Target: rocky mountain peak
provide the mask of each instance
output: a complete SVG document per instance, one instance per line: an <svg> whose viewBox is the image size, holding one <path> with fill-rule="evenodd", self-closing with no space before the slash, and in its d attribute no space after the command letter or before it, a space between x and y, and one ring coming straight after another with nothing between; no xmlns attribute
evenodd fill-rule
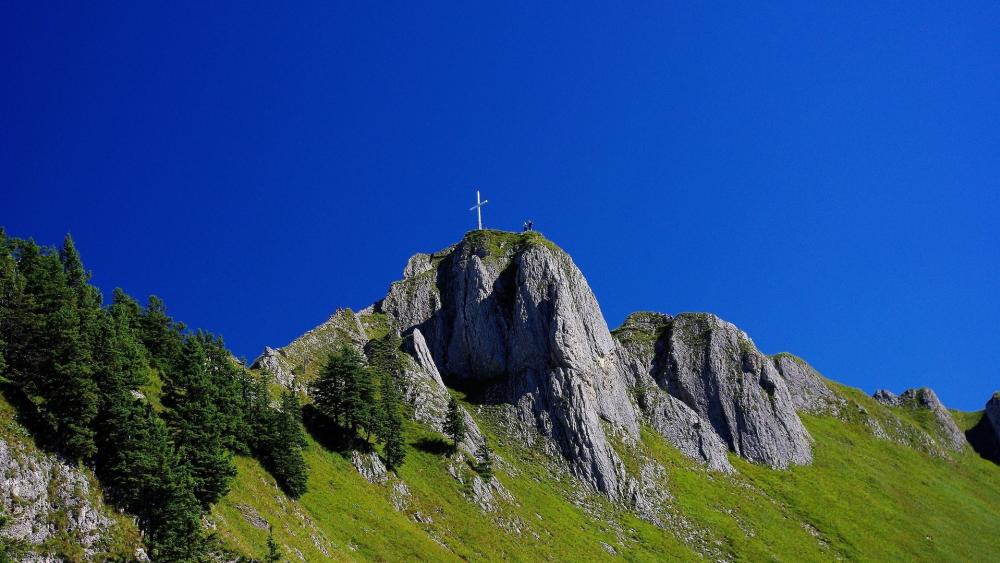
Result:
<svg viewBox="0 0 1000 563"><path fill-rule="evenodd" d="M402 279L391 284L385 298L359 313L343 312L280 351L270 351L262 359L305 371L303 359L322 338L344 341L365 340L375 331L398 330L405 338L414 368L407 373L408 397L423 421L436 427L448 385L474 391L466 395L506 409L526 444L562 455L569 469L587 485L614 498L634 498L636 488L611 443L634 444L645 422L690 456L702 460L714 470L733 471L726 454L731 451L749 460L781 468L811 461L811 440L796 413L832 396L821 377L805 363L789 355L770 358L761 353L747 334L716 316L703 313L633 313L612 333L583 274L567 253L537 232L519 233L484 230L468 232L460 242L439 252L414 254L406 263Z"/></svg>

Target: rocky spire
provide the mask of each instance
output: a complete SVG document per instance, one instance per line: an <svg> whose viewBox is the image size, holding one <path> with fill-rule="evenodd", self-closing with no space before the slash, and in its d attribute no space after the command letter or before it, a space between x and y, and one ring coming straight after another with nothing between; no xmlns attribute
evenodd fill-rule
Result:
<svg viewBox="0 0 1000 563"><path fill-rule="evenodd" d="M612 497L620 497L624 490L617 456L608 441L606 430L637 438L639 425L626 383L615 362L616 346L589 286L568 255L536 233L517 234L486 230L469 233L462 242L438 259L436 267L408 277L394 285L376 309L390 315L405 333L419 328L444 381L463 385L492 386L499 399L513 406L520 421L541 433L562 452L574 473L586 483ZM407 267L407 273L424 270L420 267Z"/></svg>

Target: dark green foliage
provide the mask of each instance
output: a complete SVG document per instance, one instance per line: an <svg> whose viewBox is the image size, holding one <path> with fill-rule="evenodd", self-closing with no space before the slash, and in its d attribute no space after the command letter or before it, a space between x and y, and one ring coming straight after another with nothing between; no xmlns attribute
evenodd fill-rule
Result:
<svg viewBox="0 0 1000 563"><path fill-rule="evenodd" d="M366 351L370 359L370 365L365 367L362 357L352 348L346 346L331 354L319 377L311 386L314 408L336 427L341 435L341 441L353 448L360 441L365 448L370 447L368 442L373 434L384 446L384 454L388 468L398 468L405 460L405 444L402 433L402 406L395 375L402 369L399 354L399 335L391 334L379 340L370 342ZM361 442L359 434L363 430L369 439Z"/></svg>
<svg viewBox="0 0 1000 563"><path fill-rule="evenodd" d="M279 563L282 559L278 545L273 536L273 526L269 526L269 530L267 542L268 553L265 556L264 563Z"/></svg>
<svg viewBox="0 0 1000 563"><path fill-rule="evenodd" d="M146 309L118 288L109 306L103 309L100 291L89 284L89 276L71 237L67 236L59 250L40 247L30 240L10 239L0 228L0 375L4 392L36 434L36 441L72 459L93 463L110 502L136 516L154 561L201 561L206 547L200 524L201 514L227 491L235 470L231 453L258 455L292 497L305 491L306 471L301 452L304 442L298 403L292 395L285 397L280 411L269 406L265 386L233 359L220 338L201 332L191 335L167 314L164 302L152 296ZM167 411L159 415L138 389L150 381L151 367L156 369L164 384L162 402Z"/></svg>
<svg viewBox="0 0 1000 563"><path fill-rule="evenodd" d="M218 406L222 395L213 378L213 370L218 367L209 361L204 337L196 336L185 339L178 368L169 374L165 381L163 403L168 409L166 417L175 444L183 457L190 463L195 495L206 509L228 492L229 482L236 472L231 453L226 447L227 438L225 431L232 425Z"/></svg>
<svg viewBox="0 0 1000 563"><path fill-rule="evenodd" d="M149 297L148 304L138 319L139 332L141 340L148 351L153 365L161 371L169 370L171 366L176 365L180 360L182 348L184 325L177 323L167 314L164 302L154 295Z"/></svg>
<svg viewBox="0 0 1000 563"><path fill-rule="evenodd" d="M402 369L402 362L400 354L400 348L402 344L402 340L400 336L393 332L389 332L386 336L369 342L365 351L368 358L370 367L379 373L391 376L398 376Z"/></svg>
<svg viewBox="0 0 1000 563"><path fill-rule="evenodd" d="M488 482L493 478L493 455L492 451L486 443L484 438L483 444L477 449L476 458L477 456L477 463L476 470L482 479Z"/></svg>
<svg viewBox="0 0 1000 563"><path fill-rule="evenodd" d="M264 405L259 404L254 416L257 442L254 449L262 464L275 478L279 485L291 498L297 498L307 491L308 473L302 451L306 444L306 440L301 421L301 408L297 397L294 392L286 390L282 396L281 409L276 411Z"/></svg>
<svg viewBox="0 0 1000 563"><path fill-rule="evenodd" d="M395 469L401 466L405 459L405 443L402 432L402 420L400 395L394 376L383 376L382 380L380 404L380 413L382 420L380 427L380 439L384 445L383 451L386 464L389 469Z"/></svg>
<svg viewBox="0 0 1000 563"><path fill-rule="evenodd" d="M363 365L361 356L353 348L345 346L331 354L319 378L311 385L311 390L317 410L348 432L349 439L353 440L361 429L372 432L374 388L371 372Z"/></svg>
<svg viewBox="0 0 1000 563"><path fill-rule="evenodd" d="M465 420L456 400L452 397L449 401L444 428L446 434L448 435L452 442L451 452L454 454L457 450L459 443L464 439L466 431Z"/></svg>
<svg viewBox="0 0 1000 563"><path fill-rule="evenodd" d="M48 444L71 459L88 460L96 450L92 425L97 412L98 395L92 372L91 349L96 317L101 313L99 295L88 285L72 241L68 237L62 253L66 263L54 251L40 248L31 241L4 241L3 284L5 314L0 338L6 343L4 353L9 376L31 411L25 414L38 425L38 434L47 438Z"/></svg>

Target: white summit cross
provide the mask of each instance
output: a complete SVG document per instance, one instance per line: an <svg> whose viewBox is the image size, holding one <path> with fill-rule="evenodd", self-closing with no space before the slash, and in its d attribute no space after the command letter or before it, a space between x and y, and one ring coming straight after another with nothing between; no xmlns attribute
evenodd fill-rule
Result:
<svg viewBox="0 0 1000 563"><path fill-rule="evenodd" d="M482 219L481 210L482 206L489 202L486 200L480 200L480 193L477 189L477 204L470 209L470 211L477 211L478 229L481 230L483 229L482 224Z"/></svg>

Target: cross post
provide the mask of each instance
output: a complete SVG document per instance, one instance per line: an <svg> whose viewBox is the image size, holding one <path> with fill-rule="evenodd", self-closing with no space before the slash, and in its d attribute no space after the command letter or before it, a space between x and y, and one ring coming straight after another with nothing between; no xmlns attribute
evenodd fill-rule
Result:
<svg viewBox="0 0 1000 563"><path fill-rule="evenodd" d="M481 210L482 206L489 202L486 200L480 200L480 193L477 189L476 193L477 197L477 204L470 209L470 211L477 211L477 218L478 230L482 230L482 219Z"/></svg>

